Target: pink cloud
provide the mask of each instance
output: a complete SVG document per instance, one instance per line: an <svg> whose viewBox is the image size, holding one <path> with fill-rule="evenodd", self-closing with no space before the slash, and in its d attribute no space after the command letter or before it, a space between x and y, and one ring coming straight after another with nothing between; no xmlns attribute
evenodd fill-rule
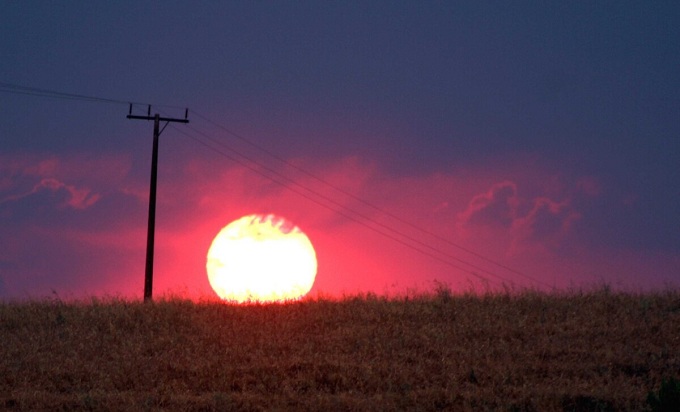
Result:
<svg viewBox="0 0 680 412"><path fill-rule="evenodd" d="M314 177L288 170L295 183L289 186L303 194L291 191L239 166L217 166L211 162L188 161L181 172L168 178L176 183L165 194L159 208L167 211L170 224L157 237L157 246L168 249L159 252L166 263L161 263L166 277L194 283L204 290L204 255L214 235L227 223L249 213L278 213L293 221L306 231L319 250L319 277L314 290L322 292L364 290L379 292L392 288L406 288L439 279L466 287L482 278L492 278L478 269L490 271L511 282L516 276L464 250L471 249L496 261L508 263L513 237L522 243L539 242L540 230L547 230L548 216L554 212L561 218L568 208L554 205L543 198L523 199L517 193L517 184L505 179L481 194L477 190L490 179L443 173L414 177L391 177L372 163L353 156L322 164L299 160L302 166L313 172ZM486 235L497 240L479 243L480 226L489 226ZM462 218L468 218L463 224L469 232L467 237L460 229ZM360 201L342 191L359 194ZM328 182L340 191L323 184L318 179ZM300 187L312 188L314 192L303 191ZM199 277L186 277L187 272ZM327 202L326 196L333 199L333 203ZM185 214L188 206L192 213Z"/></svg>
<svg viewBox="0 0 680 412"><path fill-rule="evenodd" d="M574 257L579 244L573 226L587 210L579 210L573 200L583 196L598 196L596 178L577 179L572 182L554 175L551 180L560 184L544 186L544 177L550 175L543 166L493 171L488 168L478 176L471 170L433 173L429 175L393 177L373 163L357 157L321 161L297 159L298 165L312 172L313 177L288 169L280 169L296 183L287 185L302 194L294 192L242 167L217 160L190 159L166 172L164 191L158 206L157 262L159 287L178 287L201 294L212 295L205 277L205 252L220 228L233 220L250 213L278 213L293 221L310 236L319 256L319 272L313 293L337 293L369 290L378 293L428 287L435 280L446 282L459 289L505 284L545 288L546 284L566 286L575 283L595 280L586 269L595 255L580 253L584 258ZM322 184L317 177L344 191L359 195L360 200ZM331 204L317 193L334 199ZM494 262L517 270L509 271ZM300 187L314 189L310 193Z"/></svg>
<svg viewBox="0 0 680 412"><path fill-rule="evenodd" d="M366 291L397 293L412 288L428 288L436 279L460 290L505 284L544 288L546 284L564 286L599 280L594 272L607 273L606 267L626 269L620 262L635 260L635 252L628 251L624 260L611 251L599 256L596 250L583 250L575 227L581 216L589 214L589 204L580 198L601 196L604 191L595 177L566 178L540 162L495 162L493 167L455 169L417 176L392 176L375 163L357 156L334 159L294 159L296 165L309 171L312 176L278 163L266 164L293 181L281 186L266 177L214 155L202 153L160 164L156 228L155 294L180 293L192 297L213 297L205 271L206 253L214 236L228 223L250 213L274 213L286 217L305 231L318 251L319 271L312 293L337 295L346 292ZM34 181L23 194L36 189L61 194L64 204L74 210L93 214L88 221L70 220L67 228L47 220L23 230L11 254L1 255L0 260L16 265L15 278L4 276L6 290L15 290L22 285L21 273L39 273L28 257L38 238L44 243L38 252L70 260L59 265L40 265L41 286L80 285L80 293L142 296L148 179L145 169L138 178L130 174L127 158L112 156L99 175L87 155L15 161L11 167L2 166L0 177L12 179L12 183ZM79 157L85 169L68 166ZM635 279L634 264L625 279ZM621 278L625 275L610 271L608 276ZM26 260L12 261L13 256L22 256Z"/></svg>

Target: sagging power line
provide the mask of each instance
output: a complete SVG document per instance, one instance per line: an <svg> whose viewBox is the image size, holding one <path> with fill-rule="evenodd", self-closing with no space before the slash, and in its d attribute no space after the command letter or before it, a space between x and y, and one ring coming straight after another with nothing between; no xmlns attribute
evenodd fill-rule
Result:
<svg viewBox="0 0 680 412"><path fill-rule="evenodd" d="M301 184L272 168L267 166L213 138L193 128L188 128L210 141L212 145L179 129L174 130L192 139L220 155L253 171L297 194L313 202L361 225L370 230L449 266L462 271L485 282L490 280L479 273L483 273L497 280L514 283L509 279L473 263L457 257L403 232L389 225L382 223L359 211L344 205L328 196L311 189ZM522 275L537 283L550 287L550 285L513 270L514 273ZM382 211L376 206L372 206L377 210ZM221 146L218 149L214 145ZM227 150L230 154L222 150Z"/></svg>
<svg viewBox="0 0 680 412"><path fill-rule="evenodd" d="M417 231L465 252L483 261L494 265L500 268L536 283L544 286L551 287L549 284L487 257L470 249L458 244L431 231L427 230L404 219L348 191L321 178L301 167L281 157L261 146L249 139L235 132L199 113L194 111L193 114L211 124L219 128L234 137L270 157L334 190L359 202L364 205ZM237 152L233 149L225 146L229 150L235 153L239 156L247 158ZM483 272L488 273L488 271L481 269Z"/></svg>
<svg viewBox="0 0 680 412"><path fill-rule="evenodd" d="M211 150L231 160L303 197L348 219L357 222L368 229L433 259L485 281L489 280L475 271L481 272L501 281L515 284L512 280L493 271L485 269L465 259L460 258L413 236L407 234L391 225L384 224L359 211L348 207L330 197L294 180L283 173L263 164L255 159L236 150L223 141L190 127L200 138L177 129L181 133ZM251 146L268 156L335 191L351 198L376 212L416 231L458 249L487 263L522 277L536 284L552 288L552 286L542 281L485 256L415 224L384 209L346 190L287 160L245 137L232 131L219 123L193 110L196 116ZM95 103L121 104L130 105L130 116L133 108L142 105L148 108L146 116L129 117L155 121L155 116L151 116L150 104L55 91L0 82L0 93L22 94L32 96L70 100L77 100ZM185 110L185 119L177 119L158 115L159 121L173 119L177 122L188 123L188 112ZM162 105L153 106L178 109L178 106ZM147 269L149 260L149 241L147 241ZM145 281L145 300L147 295L146 276ZM152 180L155 167L152 160ZM151 228L151 198L149 227ZM146 273L152 273L153 262L150 269ZM206 139L213 143L207 143L202 139ZM149 299L151 294L149 286Z"/></svg>

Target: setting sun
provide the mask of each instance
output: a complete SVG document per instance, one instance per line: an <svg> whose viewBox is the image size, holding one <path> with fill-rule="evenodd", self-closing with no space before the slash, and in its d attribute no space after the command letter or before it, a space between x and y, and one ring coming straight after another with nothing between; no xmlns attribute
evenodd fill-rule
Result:
<svg viewBox="0 0 680 412"><path fill-rule="evenodd" d="M314 282L317 269L317 263L315 251L308 237L296 226L286 219L271 214L265 215L256 214L243 217L229 224L220 231L213 241L207 255L207 271L210 284L219 297L225 300L239 302L271 302L297 299L308 293Z"/></svg>

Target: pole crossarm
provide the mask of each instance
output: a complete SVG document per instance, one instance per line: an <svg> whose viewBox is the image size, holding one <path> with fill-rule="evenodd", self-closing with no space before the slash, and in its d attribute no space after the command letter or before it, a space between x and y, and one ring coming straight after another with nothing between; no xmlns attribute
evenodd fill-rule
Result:
<svg viewBox="0 0 680 412"><path fill-rule="evenodd" d="M148 120L155 120L167 122L189 123L188 116L188 109L189 108L185 109L185 114L184 118L175 118L163 117L158 114L151 116L151 105L148 105L147 115L133 115L132 112L133 105L131 102L129 108L129 113L126 117L127 119Z"/></svg>
<svg viewBox="0 0 680 412"><path fill-rule="evenodd" d="M186 119L178 118L174 118L160 117L159 115L159 121L172 122L185 123L189 123L189 120L185 118ZM155 120L155 116L146 116L130 115L125 116L129 119L148 120Z"/></svg>
<svg viewBox="0 0 680 412"><path fill-rule="evenodd" d="M150 186L149 207L146 260L144 291L144 300L149 302L152 298L154 249L155 226L156 193L157 181L158 145L160 135L169 122L185 123L189 123L188 116L188 109L185 110L185 119L161 117L158 113L151 117L151 105L148 106L148 111L146 116L132 115L132 104L130 104L130 110L127 118L139 120L154 120L153 146L151 172ZM162 120L166 123L162 130L159 130L159 124Z"/></svg>

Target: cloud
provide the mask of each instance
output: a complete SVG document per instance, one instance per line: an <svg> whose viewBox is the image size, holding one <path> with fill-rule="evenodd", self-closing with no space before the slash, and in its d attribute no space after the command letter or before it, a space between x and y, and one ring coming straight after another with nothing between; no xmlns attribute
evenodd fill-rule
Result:
<svg viewBox="0 0 680 412"><path fill-rule="evenodd" d="M59 209L67 208L81 210L90 208L104 197L116 193L122 193L133 190L135 185L130 183L131 158L127 155L110 154L96 155L85 153L75 153L60 155L19 153L14 155L6 154L0 155L0 205L4 205L3 215L7 216L7 203L21 202L21 206L14 207L15 212L26 212L33 208L44 210L47 205L52 204Z"/></svg>
<svg viewBox="0 0 680 412"><path fill-rule="evenodd" d="M580 213L574 210L569 197L561 201L557 201L545 196L538 196L531 198L518 196L518 184L511 181L503 181L492 185L486 192L473 196L465 210L457 215L456 226L464 237L477 237L507 239L506 253L515 254L531 248L548 249L558 249L561 245L561 241L570 233L573 223L581 217ZM584 182L580 181L575 184L575 189L565 188L568 196L580 190ZM586 194L595 195L595 183L591 182L586 187ZM564 192L557 194L564 196Z"/></svg>
<svg viewBox="0 0 680 412"><path fill-rule="evenodd" d="M0 174L4 179L11 177L15 179L23 176L37 178L55 178L64 182L79 181L90 183L107 184L118 184L128 177L132 167L132 157L128 154L121 154L67 153L58 155L52 154L28 153L0 154Z"/></svg>
<svg viewBox="0 0 680 412"><path fill-rule="evenodd" d="M581 217L581 214L573 210L568 202L556 202L548 198L541 197L531 200L532 206L530 210L526 215L516 217L511 228L514 237L513 250L516 253L522 249L531 247L548 248L559 248L564 237L570 233L573 223Z"/></svg>
<svg viewBox="0 0 680 412"><path fill-rule="evenodd" d="M476 282L480 268L524 285L527 281L466 251L468 249L505 265L515 264L520 251L525 259L560 250L565 233L570 233L571 223L578 215L568 201L557 201L541 195L544 191L524 181L500 180L479 192L493 178L487 169L482 177L462 173L442 172L418 176L393 176L372 163L355 156L321 163L311 159L298 159L299 165L312 172L314 177L289 171L295 182L289 190L239 166L218 166L210 162L188 161L185 171L171 177L177 185L167 192L160 206L171 214L172 227L165 226L165 231L157 236L157 244L165 244L167 249L158 252L166 263L160 263L174 279L181 279L184 273L200 273L204 271L204 253L220 227L248 213L279 213L296 223L310 236L320 255L319 276L314 290L327 291L384 290L391 287L406 288L439 279L459 285L469 285L471 279ZM550 193L556 196L571 196L575 185L565 185L561 192ZM520 196L518 188L537 195L532 197ZM358 194L360 200L343 192ZM320 180L327 182L340 191L323 184ZM540 176L545 172L539 169L535 173ZM313 193L300 188L313 188ZM497 176L506 174L500 169ZM330 204L325 197L333 198Z"/></svg>
<svg viewBox="0 0 680 412"><path fill-rule="evenodd" d="M503 181L492 186L487 192L474 196L468 205L467 209L458 215L458 226L463 229L478 226L486 227L511 228L517 214L517 209L520 202L517 196L517 188L515 182Z"/></svg>
<svg viewBox="0 0 680 412"><path fill-rule="evenodd" d="M161 165L156 219L155 294L181 293L191 297L213 297L205 272L206 253L214 236L228 223L250 213L276 213L292 221L310 237L319 258L319 272L312 293L338 294L358 291L395 292L431 286L435 279L464 290L481 285L483 277L498 285L503 283L537 287L537 283L514 272L522 272L545 283L567 286L574 283L600 281L603 275L635 281L640 265L628 265L630 274L620 262L634 262L637 255L631 250L621 254L590 243L586 249L578 227L584 216L597 216L601 202L586 201L608 193L594 176L564 177L541 162L499 162L486 168L459 167L422 175L395 175L359 155L332 159L299 158L291 161L311 174L302 173L284 164L267 164L291 180L280 186L267 177L217 156L192 154ZM0 276L4 279L6 295L27 293L34 297L56 290L62 295L85 296L90 294L140 296L143 288L147 215L148 176L146 168L137 176L125 171L127 160L110 155L99 176L88 154L14 159L14 167L2 166L2 181L12 181L1 193L19 200L2 203L1 213L11 212L15 218L2 220L7 229L0 232ZM673 258L659 256L659 279L668 279ZM84 171L68 165L82 158ZM51 206L38 210L40 203Z"/></svg>
<svg viewBox="0 0 680 412"><path fill-rule="evenodd" d="M9 202L15 202L41 193L45 191L52 192L57 199L62 199L58 203L58 207L71 207L75 209L85 209L96 203L102 197L98 194L92 193L90 189L84 188L77 188L74 186L65 184L54 178L44 178L28 192L16 195L9 195L0 201L0 205Z"/></svg>

